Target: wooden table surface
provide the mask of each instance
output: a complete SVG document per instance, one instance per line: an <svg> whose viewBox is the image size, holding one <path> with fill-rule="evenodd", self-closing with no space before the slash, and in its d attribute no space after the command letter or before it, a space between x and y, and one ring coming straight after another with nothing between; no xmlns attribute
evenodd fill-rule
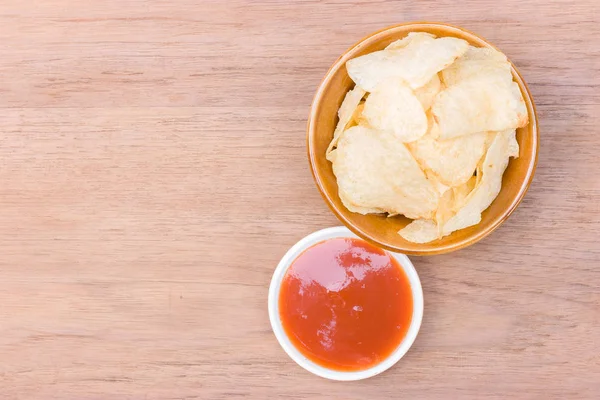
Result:
<svg viewBox="0 0 600 400"><path fill-rule="evenodd" d="M233 398L412 399L597 399L600 386L600 7L598 1L353 1L31 0L5 0L0 3L0 394L1 399L229 399ZM413 258L422 280L426 303L423 327L413 347L402 361L383 375L362 382L335 383L310 375L291 361L277 343L269 325L266 300L270 277L278 260L298 239L320 228L339 225L314 186L305 155L305 126L312 95L329 65L349 46L375 29L410 20L433 20L458 24L496 43L520 68L537 103L541 129L541 151L535 181L520 208L497 232L470 248L444 256Z"/></svg>

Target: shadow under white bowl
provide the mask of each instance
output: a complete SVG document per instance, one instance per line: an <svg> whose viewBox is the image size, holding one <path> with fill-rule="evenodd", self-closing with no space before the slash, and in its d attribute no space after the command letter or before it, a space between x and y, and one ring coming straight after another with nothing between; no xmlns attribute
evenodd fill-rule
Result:
<svg viewBox="0 0 600 400"><path fill-rule="evenodd" d="M406 255L391 252L387 252L396 259L408 277L412 293L413 303L413 313L411 323L407 333L399 345L386 359L374 366L364 370L347 372L334 370L318 365L303 355L291 342L284 331L279 314L279 295L282 281L288 269L293 262L303 251L317 243L334 238L360 238L345 227L333 227L314 232L299 241L285 254L279 263L273 275L269 289L268 304L270 323L277 339L284 350L295 362L308 371L323 378L341 381L349 381L365 379L381 373L390 368L402 358L412 345L416 338L422 322L424 305L422 287L417 273L412 263Z"/></svg>

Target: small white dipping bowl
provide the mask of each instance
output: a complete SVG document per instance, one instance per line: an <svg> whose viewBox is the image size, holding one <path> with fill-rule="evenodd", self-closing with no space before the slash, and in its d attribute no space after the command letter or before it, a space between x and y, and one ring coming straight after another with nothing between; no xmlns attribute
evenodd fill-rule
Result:
<svg viewBox="0 0 600 400"><path fill-rule="evenodd" d="M417 336L422 321L424 304L421 284L414 266L406 255L391 252L387 252L395 258L403 269L409 279L413 300L413 312L411 324L405 337L399 345L385 360L374 366L364 370L348 372L333 370L319 365L304 356L291 342L284 331L279 314L279 296L282 281L289 267L303 251L317 243L334 238L356 238L362 240L345 227L332 227L315 232L298 241L283 257L274 272L269 289L268 304L270 323L277 339L284 350L295 362L308 371L323 378L341 381L349 381L365 379L379 374L388 369L401 359L412 345Z"/></svg>

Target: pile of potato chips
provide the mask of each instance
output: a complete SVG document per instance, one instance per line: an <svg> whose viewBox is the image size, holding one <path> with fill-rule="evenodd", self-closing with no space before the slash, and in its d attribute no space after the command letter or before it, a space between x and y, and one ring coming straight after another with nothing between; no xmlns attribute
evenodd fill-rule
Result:
<svg viewBox="0 0 600 400"><path fill-rule="evenodd" d="M489 48L477 48L458 38L448 37L438 38L428 33L418 32L392 43L385 49L349 60L346 64L348 74L356 84L346 95L338 111L339 120L326 155L332 163L342 202L350 211L363 214L387 212L390 217L401 214L414 220L398 233L406 240L417 243L426 243L480 222L482 213L498 195L502 182L502 176L511 157L519 157L519 148L515 136L517 128L528 125L528 113L518 85L513 82L510 63L502 53Z"/></svg>

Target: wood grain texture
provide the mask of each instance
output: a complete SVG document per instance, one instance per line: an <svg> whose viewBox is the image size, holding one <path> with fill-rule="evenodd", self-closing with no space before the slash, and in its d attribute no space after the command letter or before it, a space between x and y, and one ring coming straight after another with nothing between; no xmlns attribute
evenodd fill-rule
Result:
<svg viewBox="0 0 600 400"><path fill-rule="evenodd" d="M600 392L600 128L600 7L595 0L557 1L335 1L48 0L0 1L0 387L2 399L217 399L246 398L592 399ZM305 121L313 93L328 67L345 49L373 30L410 20L444 21L472 30L499 46L519 67L537 103L540 120L541 150L536 178L522 205L498 231L473 247L448 255L415 259L425 292L425 315L421 333L408 355L388 372L364 382L334 383L312 376L294 364L278 346L268 322L266 302L269 279L278 260L296 240L317 229L337 225L312 182L305 154Z"/></svg>

